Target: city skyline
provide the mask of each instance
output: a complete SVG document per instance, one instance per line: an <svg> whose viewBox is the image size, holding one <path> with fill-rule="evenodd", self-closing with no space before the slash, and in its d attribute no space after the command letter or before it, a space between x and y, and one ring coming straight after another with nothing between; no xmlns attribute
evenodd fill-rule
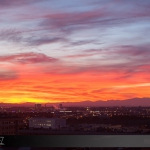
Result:
<svg viewBox="0 0 150 150"><path fill-rule="evenodd" d="M150 32L149 25L150 9L149 11L150 2L137 0L136 1L108 0L85 0L81 1L57 0L56 1L46 0L41 1L37 0L20 0L12 1L8 0L0 1L0 18L1 22L0 27L0 96L0 103L23 103L27 102L40 103L53 103L90 101L124 100L128 99L150 97L150 76L150 40L148 39Z"/></svg>

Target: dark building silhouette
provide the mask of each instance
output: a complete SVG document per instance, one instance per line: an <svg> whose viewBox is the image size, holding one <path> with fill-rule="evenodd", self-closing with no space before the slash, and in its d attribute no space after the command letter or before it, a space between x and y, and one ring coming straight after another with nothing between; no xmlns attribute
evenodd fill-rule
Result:
<svg viewBox="0 0 150 150"><path fill-rule="evenodd" d="M38 109L42 107L42 105L38 103L36 105L35 103L35 108Z"/></svg>
<svg viewBox="0 0 150 150"><path fill-rule="evenodd" d="M18 135L19 131L19 129L23 128L23 120L22 118L12 117L1 117L0 120L0 135Z"/></svg>

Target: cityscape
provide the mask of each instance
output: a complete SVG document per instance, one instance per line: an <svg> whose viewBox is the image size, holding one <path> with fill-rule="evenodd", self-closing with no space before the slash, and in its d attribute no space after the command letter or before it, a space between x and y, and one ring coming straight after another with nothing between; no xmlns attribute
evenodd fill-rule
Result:
<svg viewBox="0 0 150 150"><path fill-rule="evenodd" d="M129 135L150 134L150 107L127 107L123 106L105 107L66 107L59 103L57 107L44 105L37 103L32 107L0 107L0 135L125 135Z"/></svg>
<svg viewBox="0 0 150 150"><path fill-rule="evenodd" d="M10 136L15 137L24 137L32 135L36 137L51 135L70 135L86 135L91 137L93 135L146 135L150 135L150 38L150 1L134 0L0 0L0 140ZM65 148L69 150L75 150L78 148ZM89 148L80 148L84 150Z"/></svg>

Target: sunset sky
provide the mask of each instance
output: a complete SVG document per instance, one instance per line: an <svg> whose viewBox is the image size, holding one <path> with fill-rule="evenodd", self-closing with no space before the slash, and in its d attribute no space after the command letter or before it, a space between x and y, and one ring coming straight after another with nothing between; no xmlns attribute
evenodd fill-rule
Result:
<svg viewBox="0 0 150 150"><path fill-rule="evenodd" d="M150 0L0 0L0 102L7 103L40 102L40 103L57 102L72 102L105 100L123 100L136 97L141 98L146 97L150 97L150 8Z"/></svg>

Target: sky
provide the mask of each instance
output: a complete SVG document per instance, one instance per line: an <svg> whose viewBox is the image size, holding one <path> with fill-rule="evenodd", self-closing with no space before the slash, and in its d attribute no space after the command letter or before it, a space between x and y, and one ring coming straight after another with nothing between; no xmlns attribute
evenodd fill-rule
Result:
<svg viewBox="0 0 150 150"><path fill-rule="evenodd" d="M150 97L150 20L150 1L134 0L41 0L0 0L0 102L7 103L22 103L27 102L42 103L65 102L96 101L101 100L105 101L110 100L123 100L137 97L139 98Z"/></svg>

